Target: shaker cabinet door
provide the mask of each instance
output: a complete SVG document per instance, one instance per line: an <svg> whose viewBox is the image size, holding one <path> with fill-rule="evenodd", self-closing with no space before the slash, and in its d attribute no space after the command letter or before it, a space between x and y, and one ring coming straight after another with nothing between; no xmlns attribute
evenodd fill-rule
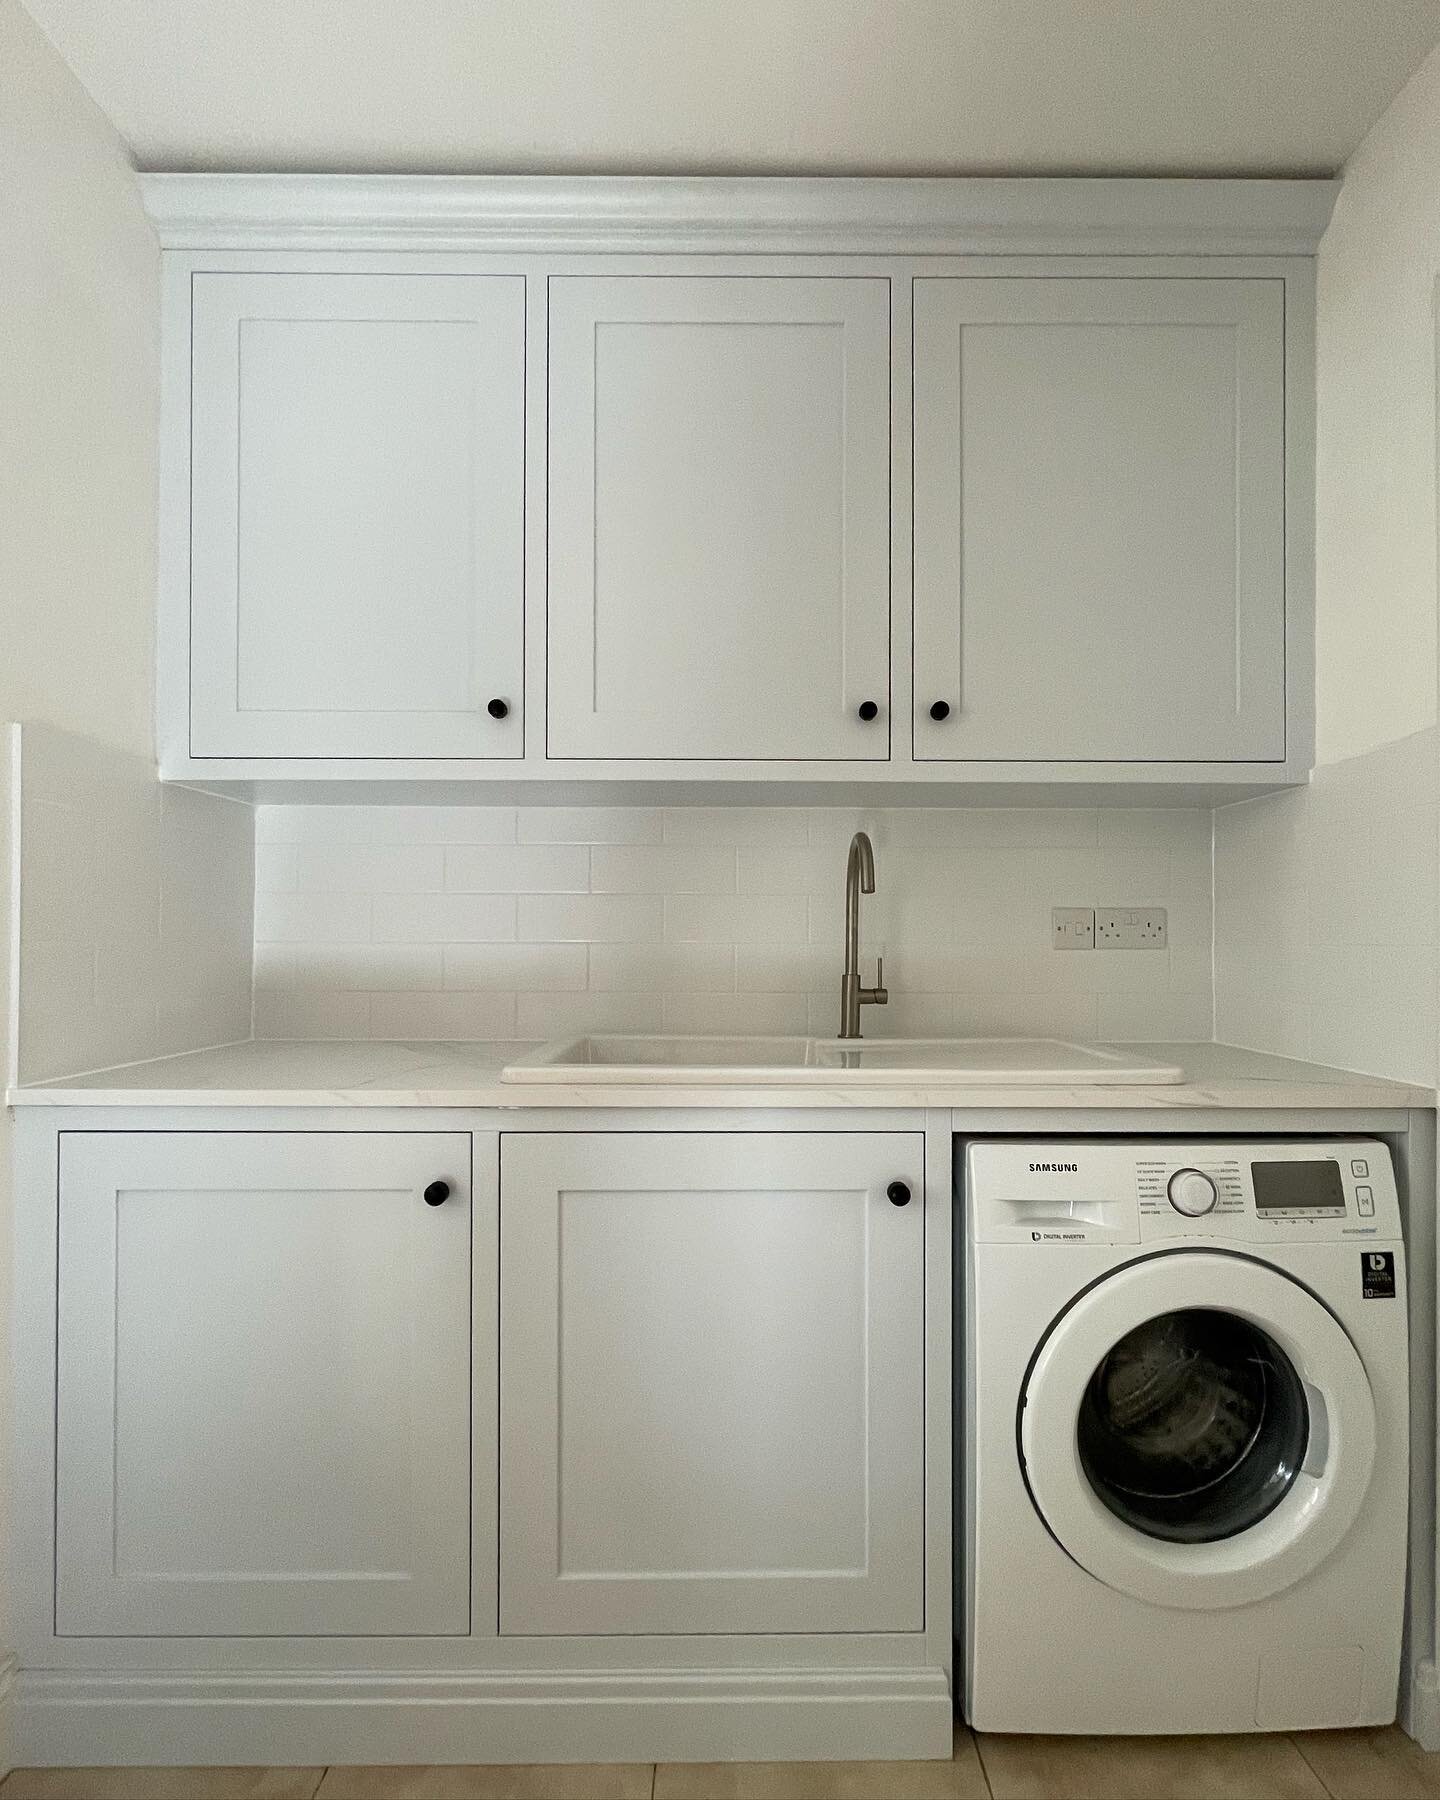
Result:
<svg viewBox="0 0 1440 1800"><path fill-rule="evenodd" d="M1067 763L1280 761L1286 756L1284 282L1278 279L1048 277L929 277L914 281L914 743L916 759Z"/></svg>
<svg viewBox="0 0 1440 1800"><path fill-rule="evenodd" d="M886 760L889 753L890 369L888 278L557 276L549 280L548 677L547 755L553 759L764 761Z"/></svg>
<svg viewBox="0 0 1440 1800"><path fill-rule="evenodd" d="M522 749L525 283L522 276L198 273L193 277L190 526L190 750L193 757L311 759L520 757Z"/></svg>
<svg viewBox="0 0 1440 1800"><path fill-rule="evenodd" d="M653 1133L503 1134L501 1168L501 1634L915 1632L923 1627L923 1137L917 1133ZM898 1206L886 1192L902 1181L914 1197Z"/></svg>
<svg viewBox="0 0 1440 1800"><path fill-rule="evenodd" d="M453 1133L180 1132L65 1132L60 1139L56 1615L59 1635L188 1636L467 1634L471 1629L471 1136ZM438 1179L450 1185L443 1204L427 1204L423 1190ZM494 1549L475 1548L483 1586ZM493 1610L474 1629L494 1632Z"/></svg>

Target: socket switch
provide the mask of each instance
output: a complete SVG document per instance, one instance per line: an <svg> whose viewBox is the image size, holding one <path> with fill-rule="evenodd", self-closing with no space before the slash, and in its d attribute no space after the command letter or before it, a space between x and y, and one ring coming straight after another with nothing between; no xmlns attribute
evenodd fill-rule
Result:
<svg viewBox="0 0 1440 1800"><path fill-rule="evenodd" d="M1164 908L1121 907L1096 909L1094 943L1097 948L1163 949L1167 947L1167 914Z"/></svg>
<svg viewBox="0 0 1440 1800"><path fill-rule="evenodd" d="M1095 914L1093 908L1055 907L1052 911L1052 946L1057 949L1089 949L1095 946Z"/></svg>

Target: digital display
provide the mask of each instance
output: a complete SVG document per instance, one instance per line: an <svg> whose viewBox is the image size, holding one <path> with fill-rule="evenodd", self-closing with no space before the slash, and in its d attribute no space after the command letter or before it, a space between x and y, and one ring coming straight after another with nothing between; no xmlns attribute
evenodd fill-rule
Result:
<svg viewBox="0 0 1440 1800"><path fill-rule="evenodd" d="M1253 1162L1251 1168L1257 1212L1291 1210L1344 1210L1344 1193L1339 1164L1333 1160Z"/></svg>

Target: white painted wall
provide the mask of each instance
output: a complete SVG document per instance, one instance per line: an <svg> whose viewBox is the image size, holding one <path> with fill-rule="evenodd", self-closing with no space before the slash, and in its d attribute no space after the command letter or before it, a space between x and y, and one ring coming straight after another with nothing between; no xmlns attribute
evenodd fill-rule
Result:
<svg viewBox="0 0 1440 1800"><path fill-rule="evenodd" d="M1219 809L1215 816L1215 991L1217 1036L1248 1045L1433 1085L1437 1069L1437 752L1436 280L1440 273L1440 51L1426 61L1351 159L1318 262L1317 421L1317 771L1307 790Z"/></svg>
<svg viewBox="0 0 1440 1800"><path fill-rule="evenodd" d="M0 721L25 717L77 726L110 744L148 755L151 729L155 419L157 403L158 252L116 134L17 2L0 0L0 519ZM8 1118L0 1114L0 1270L9 1270ZM8 777L0 782L0 834L8 838ZM0 999L8 1013L7 973L0 967ZM0 1657L8 1635L0 1599ZM8 1296L0 1284L0 1316L8 1316ZM0 1429L0 1467L9 1434Z"/></svg>
<svg viewBox="0 0 1440 1800"><path fill-rule="evenodd" d="M1440 54L1439 50L1428 58L1345 167L1343 186L1320 251L1317 274L1317 746L1320 763L1338 762L1435 724L1437 715L1435 282L1440 272Z"/></svg>

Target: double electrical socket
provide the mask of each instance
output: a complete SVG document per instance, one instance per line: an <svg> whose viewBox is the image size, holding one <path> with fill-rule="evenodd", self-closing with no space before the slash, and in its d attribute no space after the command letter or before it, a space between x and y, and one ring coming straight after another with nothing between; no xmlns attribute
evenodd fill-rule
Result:
<svg viewBox="0 0 1440 1800"><path fill-rule="evenodd" d="M1129 907L1097 909L1070 907L1052 908L1052 946L1058 949L1121 948L1165 948L1168 942L1166 909Z"/></svg>

